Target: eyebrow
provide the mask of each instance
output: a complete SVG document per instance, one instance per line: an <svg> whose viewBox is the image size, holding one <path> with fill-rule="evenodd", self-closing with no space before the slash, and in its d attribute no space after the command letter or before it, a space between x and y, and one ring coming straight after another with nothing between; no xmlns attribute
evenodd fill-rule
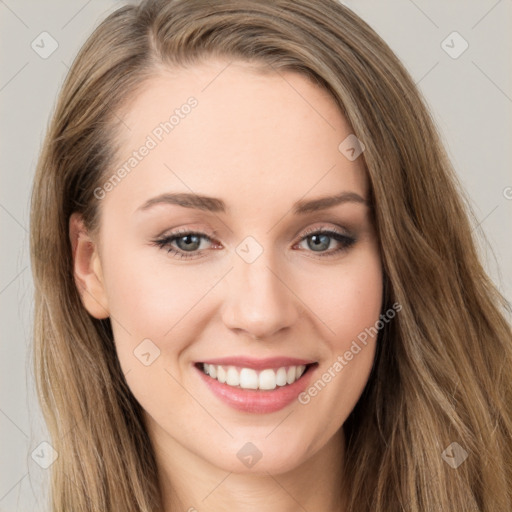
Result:
<svg viewBox="0 0 512 512"><path fill-rule="evenodd" d="M145 211L158 204L168 204L181 206L186 208L197 209L214 213L226 213L228 209L225 202L221 199L207 196L190 193L165 193L148 200L136 210L139 211ZM333 196L325 196L310 200L299 200L293 204L293 215L302 215L330 208L341 204L350 203L369 205L368 201L358 194L354 192L344 192Z"/></svg>

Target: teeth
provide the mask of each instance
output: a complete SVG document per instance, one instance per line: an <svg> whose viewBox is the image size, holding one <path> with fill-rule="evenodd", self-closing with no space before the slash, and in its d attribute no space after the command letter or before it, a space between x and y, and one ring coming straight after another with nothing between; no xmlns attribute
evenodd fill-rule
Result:
<svg viewBox="0 0 512 512"><path fill-rule="evenodd" d="M217 377L216 377L219 382L224 383L226 382L226 372L223 367L219 366L218 368L217 366ZM211 374L212 378L215 371L215 369ZM215 365L211 365L209 366L213 366Z"/></svg>
<svg viewBox="0 0 512 512"><path fill-rule="evenodd" d="M231 386L238 386L240 383L240 376L238 371L233 367L228 367L227 373L226 384L230 385Z"/></svg>
<svg viewBox="0 0 512 512"><path fill-rule="evenodd" d="M283 386L287 384L287 374L286 370L283 366L281 369L280 367L276 374L276 385L279 386Z"/></svg>
<svg viewBox="0 0 512 512"><path fill-rule="evenodd" d="M239 386L245 389L258 389L259 385L259 380L257 372L255 370L246 368L242 368L240 372L240 381Z"/></svg>
<svg viewBox="0 0 512 512"><path fill-rule="evenodd" d="M224 366L203 363L203 369L204 373L217 380L230 386L245 389L273 390L278 386L280 387L291 384L300 378L305 371L306 367L305 365L282 367L277 370L271 369L264 369L258 373L255 369L243 368L239 369L233 366L223 367Z"/></svg>
<svg viewBox="0 0 512 512"><path fill-rule="evenodd" d="M276 385L276 374L274 370L270 369L266 369L260 372L259 379L259 389L267 390L271 390L275 389Z"/></svg>

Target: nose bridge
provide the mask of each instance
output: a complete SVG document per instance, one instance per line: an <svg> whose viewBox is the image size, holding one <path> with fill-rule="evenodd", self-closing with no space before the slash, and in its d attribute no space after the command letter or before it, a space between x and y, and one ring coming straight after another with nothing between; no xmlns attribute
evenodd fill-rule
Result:
<svg viewBox="0 0 512 512"><path fill-rule="evenodd" d="M242 330L254 337L263 338L270 336L281 329L292 325L298 315L298 306L296 298L286 285L286 276L282 275L282 266L275 260L273 251L267 248L263 249L262 245L248 238L238 246L233 261L234 269L228 274L227 293L223 314L225 323L229 328Z"/></svg>

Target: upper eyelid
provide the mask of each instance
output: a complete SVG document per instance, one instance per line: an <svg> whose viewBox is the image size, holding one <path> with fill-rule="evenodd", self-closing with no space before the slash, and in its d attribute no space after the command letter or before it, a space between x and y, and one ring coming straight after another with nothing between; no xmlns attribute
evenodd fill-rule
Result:
<svg viewBox="0 0 512 512"><path fill-rule="evenodd" d="M323 232L328 233L332 232L338 234L346 236L352 236L346 228L341 229L330 226L322 225L324 226L318 226L313 228L309 228L302 232L301 239L309 235L319 232Z"/></svg>

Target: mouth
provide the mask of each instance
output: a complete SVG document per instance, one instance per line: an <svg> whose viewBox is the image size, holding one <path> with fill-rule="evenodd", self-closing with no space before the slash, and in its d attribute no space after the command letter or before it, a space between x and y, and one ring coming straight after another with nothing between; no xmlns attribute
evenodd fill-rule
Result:
<svg viewBox="0 0 512 512"><path fill-rule="evenodd" d="M194 363L195 370L200 379L206 386L207 393L211 393L218 400L231 408L244 413L259 414L267 414L279 411L293 404L314 378L319 363L306 360L286 357L280 357L264 359L258 359L243 357L231 357Z"/></svg>
<svg viewBox="0 0 512 512"><path fill-rule="evenodd" d="M199 362L194 366L211 379L230 387L241 390L263 391L266 392L273 391L277 388L285 388L303 379L305 375L318 365L317 362L305 364L293 365L287 365L271 368L256 369L231 365L224 365Z"/></svg>

